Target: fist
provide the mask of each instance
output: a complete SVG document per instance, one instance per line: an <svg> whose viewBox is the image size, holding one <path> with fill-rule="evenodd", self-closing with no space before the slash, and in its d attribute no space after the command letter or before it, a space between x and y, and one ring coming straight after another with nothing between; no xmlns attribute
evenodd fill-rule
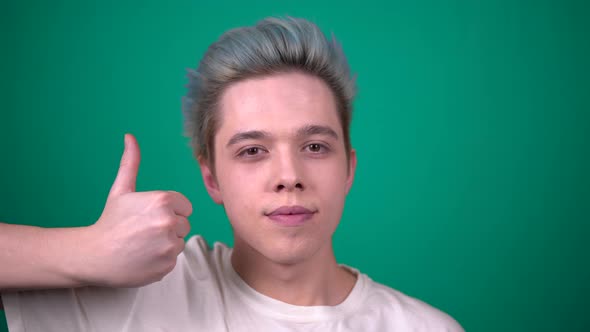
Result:
<svg viewBox="0 0 590 332"><path fill-rule="evenodd" d="M126 134L124 151L117 176L109 193L105 207L98 221L87 229L88 243L83 246L90 249L85 255L85 279L91 284L112 287L132 287L141 286L160 280L175 267L177 257L183 250L185 245L184 238L191 231L187 217L192 214L192 206L189 200L180 193L172 191L158 191L136 192L136 181L140 160L140 151L136 139L130 134Z"/></svg>

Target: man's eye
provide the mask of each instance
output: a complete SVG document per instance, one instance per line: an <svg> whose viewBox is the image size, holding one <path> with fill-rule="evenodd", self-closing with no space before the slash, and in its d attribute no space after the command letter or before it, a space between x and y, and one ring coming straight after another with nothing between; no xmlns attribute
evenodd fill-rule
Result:
<svg viewBox="0 0 590 332"><path fill-rule="evenodd" d="M313 153L323 153L328 151L327 147L321 144L317 143L314 143L307 145L308 152L309 151Z"/></svg>
<svg viewBox="0 0 590 332"><path fill-rule="evenodd" d="M263 150L259 147L249 147L245 149L244 149L238 153L238 156L241 157L254 157L259 155L263 153Z"/></svg>
<svg viewBox="0 0 590 332"><path fill-rule="evenodd" d="M250 155L254 155L258 154L259 150L260 149L256 147L253 147L249 148L245 150L245 154Z"/></svg>

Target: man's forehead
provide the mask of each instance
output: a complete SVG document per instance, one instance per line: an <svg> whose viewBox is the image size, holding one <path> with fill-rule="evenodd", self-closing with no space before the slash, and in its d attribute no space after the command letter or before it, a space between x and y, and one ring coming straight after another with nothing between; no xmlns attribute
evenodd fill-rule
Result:
<svg viewBox="0 0 590 332"><path fill-rule="evenodd" d="M300 107L316 109L323 109L327 111L334 109L336 103L332 91L322 79L312 75L296 72L289 72L245 79L231 84L225 88L220 98L220 106L221 110L226 111L238 110L243 111L260 111L280 105L287 109Z"/></svg>
<svg viewBox="0 0 590 332"><path fill-rule="evenodd" d="M233 135L239 132L251 131L278 132L293 134L307 126L328 127L338 135L342 135L334 97L330 88L320 79L310 75L304 75L296 73L286 73L234 83L229 87L220 98L218 125L218 131L224 131L226 135Z"/></svg>

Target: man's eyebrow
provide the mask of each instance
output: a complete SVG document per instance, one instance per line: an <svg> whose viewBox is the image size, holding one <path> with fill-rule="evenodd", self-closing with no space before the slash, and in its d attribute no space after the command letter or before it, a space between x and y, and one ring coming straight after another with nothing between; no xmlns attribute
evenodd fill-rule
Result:
<svg viewBox="0 0 590 332"><path fill-rule="evenodd" d="M269 133L264 131L254 130L250 130L252 131L248 131L240 132L232 136L228 142L226 146L228 147L230 146L238 143L245 140L258 140L270 137L272 135Z"/></svg>
<svg viewBox="0 0 590 332"><path fill-rule="evenodd" d="M319 125L307 125L302 127L297 130L296 135L299 139L314 135L322 135L329 136L335 139L338 139L338 134L331 128L327 126ZM272 136L269 132L257 130L250 130L236 133L231 137L226 146L229 147L238 143L245 140L257 140L266 139Z"/></svg>
<svg viewBox="0 0 590 332"><path fill-rule="evenodd" d="M307 125L297 130L297 137L302 138L314 135L321 135L330 136L335 139L338 139L338 135L335 130L327 126L319 125Z"/></svg>

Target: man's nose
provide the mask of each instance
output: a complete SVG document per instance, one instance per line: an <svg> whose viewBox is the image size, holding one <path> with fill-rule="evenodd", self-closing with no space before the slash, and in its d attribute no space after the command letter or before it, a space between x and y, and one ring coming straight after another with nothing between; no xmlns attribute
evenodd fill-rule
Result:
<svg viewBox="0 0 590 332"><path fill-rule="evenodd" d="M277 192L285 191L289 192L297 190L302 191L305 189L303 181L303 175L302 166L296 156L291 153L285 153L276 156L274 163L275 173L276 178L274 186L274 191Z"/></svg>

